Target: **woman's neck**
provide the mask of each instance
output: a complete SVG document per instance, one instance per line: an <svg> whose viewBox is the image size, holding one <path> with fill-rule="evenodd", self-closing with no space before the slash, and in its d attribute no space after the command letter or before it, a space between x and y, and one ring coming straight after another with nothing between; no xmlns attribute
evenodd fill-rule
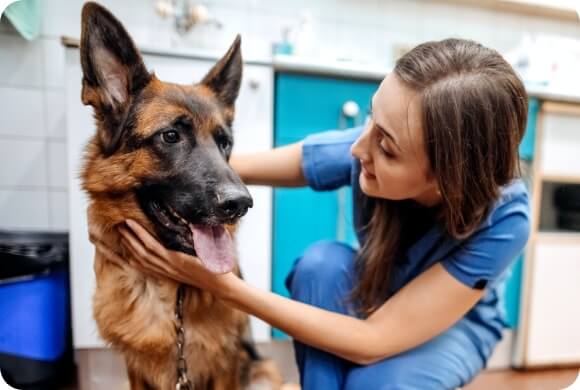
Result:
<svg viewBox="0 0 580 390"><path fill-rule="evenodd" d="M430 208L437 206L441 203L442 199L441 194L437 189L433 188L424 192L412 200L425 207Z"/></svg>

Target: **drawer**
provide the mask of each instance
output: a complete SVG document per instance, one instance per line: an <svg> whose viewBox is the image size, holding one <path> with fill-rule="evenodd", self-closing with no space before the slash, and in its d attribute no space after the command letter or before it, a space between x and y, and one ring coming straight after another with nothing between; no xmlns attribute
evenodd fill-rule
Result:
<svg viewBox="0 0 580 390"><path fill-rule="evenodd" d="M580 295L580 234L540 233L535 247L533 273L531 281L529 331L527 343L527 360L530 365L563 364L580 363L580 306L578 302Z"/></svg>

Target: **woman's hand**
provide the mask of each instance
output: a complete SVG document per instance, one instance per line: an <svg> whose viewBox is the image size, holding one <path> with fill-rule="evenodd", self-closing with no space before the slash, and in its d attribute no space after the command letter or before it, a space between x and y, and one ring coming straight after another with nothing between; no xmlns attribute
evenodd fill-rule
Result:
<svg viewBox="0 0 580 390"><path fill-rule="evenodd" d="M109 261L121 267L131 267L148 274L163 278L168 278L207 290L220 297L226 298L230 292L234 280L240 280L237 276L230 272L225 274L214 274L207 270L197 258L180 252L168 250L135 221L127 220L127 226L119 229L122 239L122 245L131 256L127 259L121 254L114 251L102 240L101 232L93 229L89 223L89 240L96 246L96 251Z"/></svg>
<svg viewBox="0 0 580 390"><path fill-rule="evenodd" d="M212 273L205 268L197 258L178 251L168 250L153 237L150 233L137 223L131 220L126 221L128 228L119 228L123 244L132 255L129 261L132 266L144 272L155 276L172 279L210 291L216 295L223 296L228 293L232 280L238 279L233 273L217 274Z"/></svg>

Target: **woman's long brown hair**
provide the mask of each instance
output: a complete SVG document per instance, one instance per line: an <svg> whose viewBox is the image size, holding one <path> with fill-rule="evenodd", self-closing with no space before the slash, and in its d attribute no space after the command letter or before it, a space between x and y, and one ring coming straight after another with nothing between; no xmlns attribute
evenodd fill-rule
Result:
<svg viewBox="0 0 580 390"><path fill-rule="evenodd" d="M498 52L470 40L449 39L441 41L424 43L416 47L400 58L395 65L394 74L409 88L419 93L421 98L423 133L432 175L436 178L442 198L439 212L447 232L451 237L462 239L468 237L488 214L500 192L500 188L519 175L519 160L518 147L526 127L528 98L523 84L512 68ZM417 218L423 218L412 201L394 201L382 199L371 199L372 215L365 229L367 238L362 246L357 264L360 280L353 292L353 298L363 315L368 315L377 309L390 295L389 287L395 263L404 259L404 254L409 245L408 237L416 237Z"/></svg>

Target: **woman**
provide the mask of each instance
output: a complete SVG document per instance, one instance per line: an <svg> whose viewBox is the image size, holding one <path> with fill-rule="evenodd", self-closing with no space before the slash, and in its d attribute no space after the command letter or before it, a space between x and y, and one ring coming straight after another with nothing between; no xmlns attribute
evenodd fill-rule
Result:
<svg viewBox="0 0 580 390"><path fill-rule="evenodd" d="M503 321L498 299L505 270L523 249L529 235L528 196L519 175L518 146L524 133L527 113L527 96L523 85L507 62L496 52L471 41L452 39L421 44L399 59L393 72L384 79L372 100L372 115L365 128L311 135L302 142L263 153L232 157L230 162L246 183L285 186L310 186L318 191L352 185L356 226L361 252L339 242L316 242L299 258L287 280L292 300L251 287L231 273L216 275L205 270L194 257L165 249L141 227L130 221L121 234L143 271L166 276L209 290L233 305L272 324L293 336L302 385L306 389L452 389L469 382L484 366L501 337Z"/></svg>

